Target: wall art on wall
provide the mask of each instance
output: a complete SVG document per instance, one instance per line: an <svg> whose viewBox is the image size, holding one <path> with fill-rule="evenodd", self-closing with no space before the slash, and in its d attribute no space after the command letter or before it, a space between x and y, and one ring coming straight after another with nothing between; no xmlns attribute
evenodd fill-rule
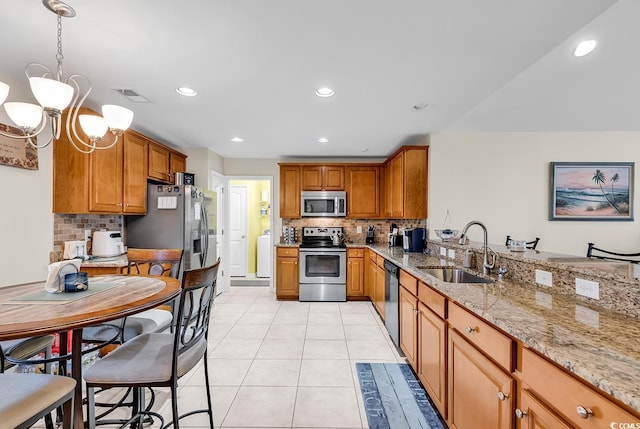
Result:
<svg viewBox="0 0 640 429"><path fill-rule="evenodd" d="M38 153L37 149L27 143L26 139L16 139L4 136L0 134L0 164L15 167L33 170L38 170ZM0 130L12 134L20 134L20 130L5 124L0 124Z"/></svg>
<svg viewBox="0 0 640 429"><path fill-rule="evenodd" d="M551 162L550 220L607 221L633 221L634 171L634 162Z"/></svg>

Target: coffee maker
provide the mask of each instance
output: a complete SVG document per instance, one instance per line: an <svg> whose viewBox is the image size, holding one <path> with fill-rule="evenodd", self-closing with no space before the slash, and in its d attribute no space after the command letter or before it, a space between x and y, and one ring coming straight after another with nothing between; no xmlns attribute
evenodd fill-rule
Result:
<svg viewBox="0 0 640 429"><path fill-rule="evenodd" d="M390 227L390 232L388 236L388 243L389 247L403 246L403 237L402 235L398 233L398 229L397 224L393 223L392 223Z"/></svg>
<svg viewBox="0 0 640 429"><path fill-rule="evenodd" d="M406 252L422 252L424 248L424 244L426 237L426 232L425 228L410 228L403 231L403 250Z"/></svg>

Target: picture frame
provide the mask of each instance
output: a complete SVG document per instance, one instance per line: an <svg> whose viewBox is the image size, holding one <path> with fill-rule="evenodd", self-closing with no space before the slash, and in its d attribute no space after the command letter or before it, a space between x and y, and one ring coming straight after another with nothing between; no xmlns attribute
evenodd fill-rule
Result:
<svg viewBox="0 0 640 429"><path fill-rule="evenodd" d="M583 221L634 221L634 162L550 162L550 220Z"/></svg>
<svg viewBox="0 0 640 429"><path fill-rule="evenodd" d="M27 139L17 139L0 135L0 165L21 168L31 170L38 170L39 166L38 161L38 149L27 143ZM21 130L12 126L0 123L0 131L11 134L20 135ZM33 141L37 142L37 137L33 137Z"/></svg>

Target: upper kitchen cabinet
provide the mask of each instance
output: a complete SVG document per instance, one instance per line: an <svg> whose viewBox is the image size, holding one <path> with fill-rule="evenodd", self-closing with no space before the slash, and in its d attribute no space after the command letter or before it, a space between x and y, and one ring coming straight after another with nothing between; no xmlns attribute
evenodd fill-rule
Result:
<svg viewBox="0 0 640 429"><path fill-rule="evenodd" d="M300 185L301 181L301 169L299 165L294 165L280 164L280 218L297 218L301 217L300 211L301 195Z"/></svg>
<svg viewBox="0 0 640 429"><path fill-rule="evenodd" d="M380 215L380 167L376 165L363 166L346 166L347 217L354 218L378 218Z"/></svg>
<svg viewBox="0 0 640 429"><path fill-rule="evenodd" d="M345 190L345 167L338 165L301 165L302 191L341 191Z"/></svg>
<svg viewBox="0 0 640 429"><path fill-rule="evenodd" d="M67 138L65 130L62 130L60 139L53 143L53 213L99 213L144 214L146 210L146 183L147 147L146 142L133 138L131 130L127 130L114 146L108 149L102 149L86 154L77 151ZM108 145L113 139L112 133L108 133L98 145ZM83 108L80 113L95 114L92 110ZM81 138L85 137L79 125L77 131ZM63 125L66 118L66 113L62 118Z"/></svg>
<svg viewBox="0 0 640 429"><path fill-rule="evenodd" d="M404 146L387 160L383 168L384 172L383 200L385 216L394 219L421 219L427 217L427 160L428 146Z"/></svg>
<svg viewBox="0 0 640 429"><path fill-rule="evenodd" d="M148 178L153 180L171 184L175 183L175 172L184 172L186 169L186 156L175 151L157 142L149 140L148 149Z"/></svg>

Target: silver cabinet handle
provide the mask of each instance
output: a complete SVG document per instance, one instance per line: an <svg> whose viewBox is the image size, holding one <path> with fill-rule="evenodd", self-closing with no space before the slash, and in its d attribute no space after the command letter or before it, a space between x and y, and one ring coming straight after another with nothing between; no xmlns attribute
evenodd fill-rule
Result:
<svg viewBox="0 0 640 429"><path fill-rule="evenodd" d="M476 331L476 329L470 326L467 326L466 328L466 332L470 334Z"/></svg>
<svg viewBox="0 0 640 429"><path fill-rule="evenodd" d="M577 413L581 418L586 419L593 415L593 411L580 405L576 408Z"/></svg>
<svg viewBox="0 0 640 429"><path fill-rule="evenodd" d="M505 401L508 397L509 399L509 395L504 393L504 392L501 391L498 393L498 397L500 401Z"/></svg>
<svg viewBox="0 0 640 429"><path fill-rule="evenodd" d="M527 417L527 413L524 411L518 408L515 410L515 414L518 419L523 419Z"/></svg>

